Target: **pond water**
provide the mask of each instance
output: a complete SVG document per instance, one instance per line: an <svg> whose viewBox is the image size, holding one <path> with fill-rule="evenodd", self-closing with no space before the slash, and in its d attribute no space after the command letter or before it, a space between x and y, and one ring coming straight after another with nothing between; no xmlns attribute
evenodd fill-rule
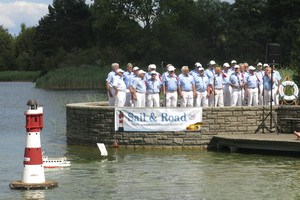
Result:
<svg viewBox="0 0 300 200"><path fill-rule="evenodd" d="M300 179L300 158L296 155L282 154L234 153L200 150L168 150L146 149L108 149L109 156L102 159L96 146L72 146L66 144L66 129L65 104L77 102L100 101L106 98L105 94L95 90L76 90L60 91L36 89L33 83L13 82L0 82L0 105L1 109L0 132L1 139L0 144L0 199L133 199L300 199L300 193L298 187ZM43 151L50 157L56 157L67 156L72 163L70 167L62 169L51 169L45 170L46 180L53 180L59 182L59 187L47 190L25 191L11 190L8 186L10 182L21 180L23 172L23 159L26 135L24 112L27 108L26 104L29 99L36 99L38 103L44 105L44 127L41 133Z"/></svg>

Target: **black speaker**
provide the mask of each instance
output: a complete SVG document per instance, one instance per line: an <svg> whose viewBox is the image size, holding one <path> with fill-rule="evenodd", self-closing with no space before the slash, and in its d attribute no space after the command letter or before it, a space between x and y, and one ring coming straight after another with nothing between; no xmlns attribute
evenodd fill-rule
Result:
<svg viewBox="0 0 300 200"><path fill-rule="evenodd" d="M280 44L274 43L267 43L266 48L266 59L265 57L266 63L272 64L273 63L279 64L281 61L281 53Z"/></svg>

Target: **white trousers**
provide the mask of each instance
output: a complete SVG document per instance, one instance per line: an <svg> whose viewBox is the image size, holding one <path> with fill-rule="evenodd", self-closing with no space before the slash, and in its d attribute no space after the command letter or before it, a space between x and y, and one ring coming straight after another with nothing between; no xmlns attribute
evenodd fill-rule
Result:
<svg viewBox="0 0 300 200"><path fill-rule="evenodd" d="M177 91L166 91L165 104L166 107L177 107L178 95Z"/></svg>
<svg viewBox="0 0 300 200"><path fill-rule="evenodd" d="M240 88L232 88L231 102L231 106L242 106L242 89Z"/></svg>
<svg viewBox="0 0 300 200"><path fill-rule="evenodd" d="M228 84L226 85L224 85L224 99L223 97L224 101L224 105L227 106L231 106L231 91L232 89L230 85Z"/></svg>
<svg viewBox="0 0 300 200"><path fill-rule="evenodd" d="M131 106L132 103L130 90L128 89L126 89L126 97L125 106L131 107L132 105Z"/></svg>
<svg viewBox="0 0 300 200"><path fill-rule="evenodd" d="M112 92L112 96L111 98L108 91L107 93L109 101L109 106L114 106L115 104L115 94L114 96L115 91L113 87L111 87L110 90L111 94Z"/></svg>
<svg viewBox="0 0 300 200"><path fill-rule="evenodd" d="M271 90L264 90L264 105L270 105L271 101ZM275 98L277 90L277 88L273 88L275 89L272 89L272 93L273 99L272 105L275 105Z"/></svg>
<svg viewBox="0 0 300 200"><path fill-rule="evenodd" d="M248 106L257 106L258 104L258 88L248 88Z"/></svg>
<svg viewBox="0 0 300 200"><path fill-rule="evenodd" d="M180 107L193 107L193 91L182 91L183 97L182 99L181 97Z"/></svg>
<svg viewBox="0 0 300 200"><path fill-rule="evenodd" d="M224 107L223 93L223 89L217 90L216 88L215 92L216 90L215 101L215 105L214 105L215 107L219 106L220 107Z"/></svg>
<svg viewBox="0 0 300 200"><path fill-rule="evenodd" d="M137 100L134 100L134 107L145 107L145 97L146 97L145 93L140 93L136 92L136 94Z"/></svg>
<svg viewBox="0 0 300 200"><path fill-rule="evenodd" d="M277 93L278 89L278 87L277 85L274 89L274 94L273 92L274 96L273 94L274 105L279 105L279 93Z"/></svg>
<svg viewBox="0 0 300 200"><path fill-rule="evenodd" d="M202 92L198 91L197 92L197 96L194 100L194 106L197 107L208 107L208 104L207 91Z"/></svg>
<svg viewBox="0 0 300 200"><path fill-rule="evenodd" d="M209 107L213 107L214 106L215 98L213 93L212 92L208 99L208 105Z"/></svg>
<svg viewBox="0 0 300 200"><path fill-rule="evenodd" d="M242 94L241 92L242 97L241 95L242 102L242 106L244 106L248 105L248 100L246 95L245 92L244 88L242 88Z"/></svg>
<svg viewBox="0 0 300 200"><path fill-rule="evenodd" d="M124 107L126 100L126 92L124 91L118 91L118 93L115 97L115 105L113 106L120 107Z"/></svg>
<svg viewBox="0 0 300 200"><path fill-rule="evenodd" d="M146 96L146 103L147 107L160 107L159 97L159 93L148 93Z"/></svg>
<svg viewBox="0 0 300 200"><path fill-rule="evenodd" d="M263 95L262 94L263 88L263 84L261 84L259 85L260 93L258 95L258 103L260 106L264 105Z"/></svg>

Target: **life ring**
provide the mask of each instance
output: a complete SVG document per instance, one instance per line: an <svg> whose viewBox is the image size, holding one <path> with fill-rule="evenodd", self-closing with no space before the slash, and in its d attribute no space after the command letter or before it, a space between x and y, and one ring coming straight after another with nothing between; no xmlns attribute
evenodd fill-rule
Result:
<svg viewBox="0 0 300 200"><path fill-rule="evenodd" d="M298 92L299 94L298 86L292 81L285 81L281 83L279 87L279 93L282 98L287 101L292 101L296 99L297 97L298 99ZM287 85L292 86L294 91L294 93L293 94L289 96L284 94L284 89Z"/></svg>

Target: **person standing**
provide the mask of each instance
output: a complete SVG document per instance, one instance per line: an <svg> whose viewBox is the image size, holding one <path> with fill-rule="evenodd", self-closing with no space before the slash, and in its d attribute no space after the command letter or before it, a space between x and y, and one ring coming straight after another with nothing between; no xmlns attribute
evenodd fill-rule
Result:
<svg viewBox="0 0 300 200"><path fill-rule="evenodd" d="M209 63L209 67L206 71L205 69L205 75L209 78L211 83L213 83L209 86L212 86L208 89L210 89L209 96L210 94L208 102L209 106L209 107L213 107L215 103L214 87L215 79L215 70L216 62L213 60L212 59Z"/></svg>
<svg viewBox="0 0 300 200"><path fill-rule="evenodd" d="M231 63L231 68L228 70L232 73L235 72L234 66L235 67L237 65L237 61L236 60L232 60Z"/></svg>
<svg viewBox="0 0 300 200"><path fill-rule="evenodd" d="M276 93L276 87L275 85L276 79L272 78L271 72L271 68L270 67L266 67L265 70L265 74L263 78L263 85L264 83L263 90L264 101L264 105L271 105L271 102L273 106L274 104L274 102L272 97L273 96L274 96L274 93ZM271 97L271 92L272 90L272 95Z"/></svg>
<svg viewBox="0 0 300 200"><path fill-rule="evenodd" d="M245 84L245 83L239 71L239 65L235 65L234 68L235 71L230 75L230 80L229 78L230 85L232 88L231 106L242 106L242 88L244 88Z"/></svg>
<svg viewBox="0 0 300 200"><path fill-rule="evenodd" d="M247 72L245 70L245 63L241 63L239 64L240 68L240 72L239 72L241 75L243 79L244 80L245 80L247 76ZM242 91L242 106L246 106L247 104L248 99L247 98L245 89L243 86Z"/></svg>
<svg viewBox="0 0 300 200"><path fill-rule="evenodd" d="M202 68L202 66L198 61L197 63L196 61L194 70L190 71L189 74L190 75L194 77L195 78L197 77L195 76L199 76L199 68ZM195 98L194 98L193 102L193 106L196 107L197 102L199 99L197 101L198 96ZM195 84L196 84L196 80L198 79L195 79ZM198 94L198 92L196 93ZM197 88L196 89L197 91Z"/></svg>
<svg viewBox="0 0 300 200"><path fill-rule="evenodd" d="M258 105L263 106L264 104L262 93L263 89L263 81L264 71L262 69L262 63L260 62L258 63L257 64L257 69L256 74L258 78L260 83L258 87L259 92L258 95Z"/></svg>
<svg viewBox="0 0 300 200"><path fill-rule="evenodd" d="M146 81L146 106L149 107L160 107L160 96L161 81L156 79L157 74L155 71L151 71L151 78Z"/></svg>
<svg viewBox="0 0 300 200"><path fill-rule="evenodd" d="M198 62L196 62L195 65L195 69L190 72L189 74L193 76L194 76L195 73L196 75L199 74L199 68L201 67L202 69L202 64Z"/></svg>
<svg viewBox="0 0 300 200"><path fill-rule="evenodd" d="M166 71L162 74L161 79L164 80L165 76L166 76L170 73L169 72L168 70L170 66L175 67L171 64L167 64L165 68L166 68Z"/></svg>
<svg viewBox="0 0 300 200"><path fill-rule="evenodd" d="M208 100L209 96L208 91L208 87L211 83L210 84L210 80L205 74L203 66L198 68L199 72L199 73L196 74L196 73L193 74L195 81L196 90L197 94L196 98L194 100L194 106L197 107L208 107Z"/></svg>
<svg viewBox="0 0 300 200"><path fill-rule="evenodd" d="M112 63L111 66L112 70L108 75L107 79L106 80L106 87L109 100L109 106L114 106L115 102L115 96L113 94L113 87L112 83L115 75L116 76L117 75L116 72L119 68L119 64L117 63Z"/></svg>
<svg viewBox="0 0 300 200"><path fill-rule="evenodd" d="M230 67L229 63L224 63L223 65L223 69L222 73L223 77L224 93L224 106L231 106L231 88L229 80L230 76L232 72L229 71Z"/></svg>
<svg viewBox="0 0 300 200"><path fill-rule="evenodd" d="M124 107L126 100L126 85L123 79L123 75L124 71L121 69L116 70L117 76L114 76L113 81L113 87L115 99L115 103L114 106L119 107Z"/></svg>
<svg viewBox="0 0 300 200"><path fill-rule="evenodd" d="M178 88L178 78L175 73L175 69L174 66L169 66L168 69L168 74L165 75L163 79L162 87L163 93L165 97L165 106L168 107L177 107L178 93L177 94Z"/></svg>
<svg viewBox="0 0 300 200"><path fill-rule="evenodd" d="M279 85L280 87L281 78L280 73L276 70L275 69L275 65L272 65L273 71L273 79L275 79L275 91L273 95L274 99L273 97L274 101L274 105L279 105Z"/></svg>
<svg viewBox="0 0 300 200"><path fill-rule="evenodd" d="M133 82L132 89L133 87L133 95L134 107L145 107L146 88L146 84L144 80L144 75L145 77L146 72L142 70L139 70L138 75L138 76Z"/></svg>
<svg viewBox="0 0 300 200"><path fill-rule="evenodd" d="M139 69L140 71L139 67L135 66L133 69L133 76L130 78L129 83L130 96L131 94L130 99L130 106L133 107L134 107L133 94L133 90L132 86L134 81L138 78L139 78L138 75Z"/></svg>
<svg viewBox="0 0 300 200"><path fill-rule="evenodd" d="M251 66L249 66L249 73L246 77L245 82L246 80L246 85L245 89L246 91L246 95L248 99L248 106L257 106L258 104L258 95L260 92L259 88L260 82L258 77L256 73L255 72L255 67Z"/></svg>
<svg viewBox="0 0 300 200"><path fill-rule="evenodd" d="M182 72L178 77L178 92L181 98L180 106L183 107L193 107L193 98L197 96L195 85L194 77L190 75L189 74L189 70L188 66L183 66L181 70Z"/></svg>
<svg viewBox="0 0 300 200"><path fill-rule="evenodd" d="M216 67L215 72L216 72L215 76L214 87L214 94L215 98L214 105L215 107L219 106L220 107L224 107L223 92L224 88L223 87L223 77L221 72L221 68L220 67Z"/></svg>
<svg viewBox="0 0 300 200"><path fill-rule="evenodd" d="M154 64L150 64L148 67L148 73L145 74L144 80L147 81L149 79L151 79L151 73L152 71L156 71L156 65ZM157 79L161 81L161 74L158 72L155 73L157 74L156 79Z"/></svg>
<svg viewBox="0 0 300 200"><path fill-rule="evenodd" d="M134 75L133 70L133 65L130 63L128 63L127 66L127 70L123 75L123 79L126 85L126 99L125 106L130 106L131 96L130 88L129 87L129 83L131 79Z"/></svg>

